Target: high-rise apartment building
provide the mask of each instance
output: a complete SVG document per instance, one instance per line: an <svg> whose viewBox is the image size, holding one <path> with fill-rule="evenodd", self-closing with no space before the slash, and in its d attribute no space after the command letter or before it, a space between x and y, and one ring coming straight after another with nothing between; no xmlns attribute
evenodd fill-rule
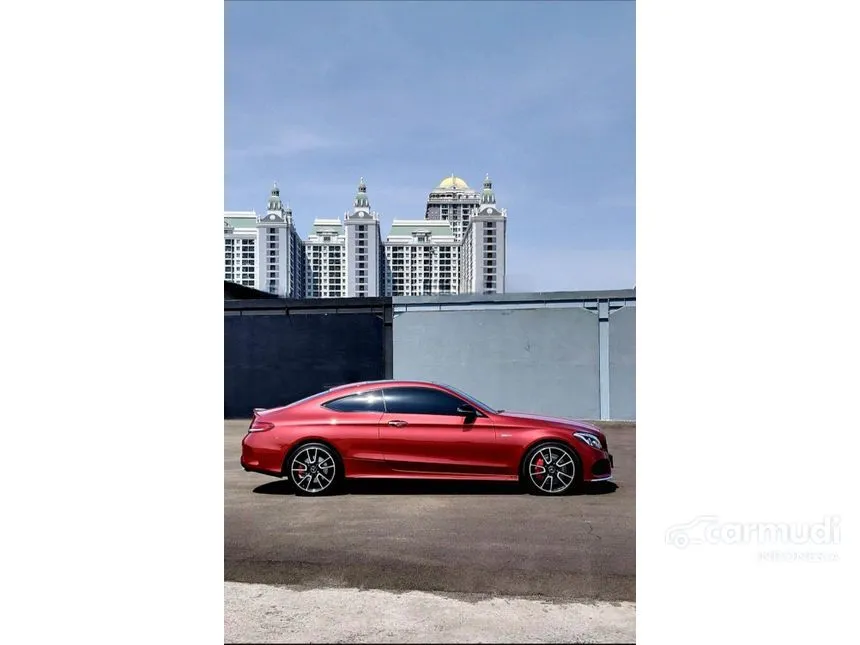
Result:
<svg viewBox="0 0 860 645"><path fill-rule="evenodd" d="M225 279L240 284L288 298L303 298L305 293L305 258L304 243L295 228L291 209L283 205L276 183L270 193L265 215L257 215L254 211L225 213L224 223L225 245Z"/></svg>
<svg viewBox="0 0 860 645"><path fill-rule="evenodd" d="M425 220L444 220L450 222L453 233L457 242L462 241L468 228L471 217L480 204L480 197L476 191L472 190L464 180L453 175L442 180L439 185L430 192L425 211Z"/></svg>
<svg viewBox="0 0 860 645"><path fill-rule="evenodd" d="M257 215L252 211L233 212L224 213L225 267L225 280L248 287L256 287L256 274L255 267L256 263Z"/></svg>
<svg viewBox="0 0 860 645"><path fill-rule="evenodd" d="M457 241L450 223L443 220L395 220L384 245L387 268L385 275L386 295L456 294L460 292L460 245Z"/></svg>
<svg viewBox="0 0 860 645"><path fill-rule="evenodd" d="M305 272L305 297L311 298L342 297L346 295L347 272L346 259L346 238L343 226L339 219L315 219L313 225L312 232L305 242L305 255L306 259Z"/></svg>
<svg viewBox="0 0 860 645"><path fill-rule="evenodd" d="M443 221L449 223L457 249L457 265L452 273L455 277L454 288L449 292L444 291L445 283L440 281L439 290L424 290L425 281L411 281L420 285L418 289L412 288L400 294L395 288L392 295L416 295L452 293L505 293L505 281L506 211L497 209L495 195L489 175L484 179L483 190L479 193L471 188L463 179L453 174L443 180L430 192L426 206L425 217L427 221Z"/></svg>
<svg viewBox="0 0 860 645"><path fill-rule="evenodd" d="M470 188L464 180L452 174L431 191L427 200L424 219L395 219L386 239L382 240L379 215L371 210L366 183L361 179L350 211L344 212L344 219L315 219L309 237L303 242L296 232L291 209L283 207L277 185L272 189L265 216L257 216L254 211L225 213L225 279L290 298L359 297L472 293L504 293L505 286L506 211L497 207L491 180L487 175L480 193Z"/></svg>

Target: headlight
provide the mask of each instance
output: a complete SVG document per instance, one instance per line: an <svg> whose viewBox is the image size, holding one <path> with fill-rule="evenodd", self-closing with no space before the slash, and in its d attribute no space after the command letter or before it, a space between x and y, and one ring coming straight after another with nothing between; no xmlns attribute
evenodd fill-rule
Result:
<svg viewBox="0 0 860 645"><path fill-rule="evenodd" d="M572 435L576 437L595 449L602 450L602 446L599 438L594 435L588 433L582 432L577 432Z"/></svg>

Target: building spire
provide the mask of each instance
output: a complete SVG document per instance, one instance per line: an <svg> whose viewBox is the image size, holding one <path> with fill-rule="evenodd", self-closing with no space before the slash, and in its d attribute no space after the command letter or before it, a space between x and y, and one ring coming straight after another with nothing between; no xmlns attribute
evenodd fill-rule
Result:
<svg viewBox="0 0 860 645"><path fill-rule="evenodd" d="M358 187L358 191L354 199L354 210L369 210L370 206L367 194L367 187L363 176L360 180Z"/></svg>
<svg viewBox="0 0 860 645"><path fill-rule="evenodd" d="M492 182L488 173L487 173L484 180L483 184L483 188L481 196L481 205L491 205L496 203L496 198L492 186Z"/></svg>
<svg viewBox="0 0 860 645"><path fill-rule="evenodd" d="M267 209L270 212L276 211L279 212L282 210L282 204L280 196L280 192L276 180L273 184L270 195L268 200Z"/></svg>

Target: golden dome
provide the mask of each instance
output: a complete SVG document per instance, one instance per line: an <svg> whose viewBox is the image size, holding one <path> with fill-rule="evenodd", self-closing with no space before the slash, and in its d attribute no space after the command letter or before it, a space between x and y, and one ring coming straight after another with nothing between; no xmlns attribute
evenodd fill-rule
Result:
<svg viewBox="0 0 860 645"><path fill-rule="evenodd" d="M467 183L463 179L452 174L451 176L447 177L441 181L437 187L437 189L468 189L469 187Z"/></svg>

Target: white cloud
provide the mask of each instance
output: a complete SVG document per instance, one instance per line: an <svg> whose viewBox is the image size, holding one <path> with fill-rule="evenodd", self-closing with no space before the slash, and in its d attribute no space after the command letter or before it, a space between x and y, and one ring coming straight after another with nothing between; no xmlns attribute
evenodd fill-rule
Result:
<svg viewBox="0 0 860 645"><path fill-rule="evenodd" d="M331 134L323 134L318 131L297 127L285 127L277 130L267 140L228 150L227 155L233 158L262 157L272 157L285 158L313 151L343 149L362 144L354 139L345 138Z"/></svg>

